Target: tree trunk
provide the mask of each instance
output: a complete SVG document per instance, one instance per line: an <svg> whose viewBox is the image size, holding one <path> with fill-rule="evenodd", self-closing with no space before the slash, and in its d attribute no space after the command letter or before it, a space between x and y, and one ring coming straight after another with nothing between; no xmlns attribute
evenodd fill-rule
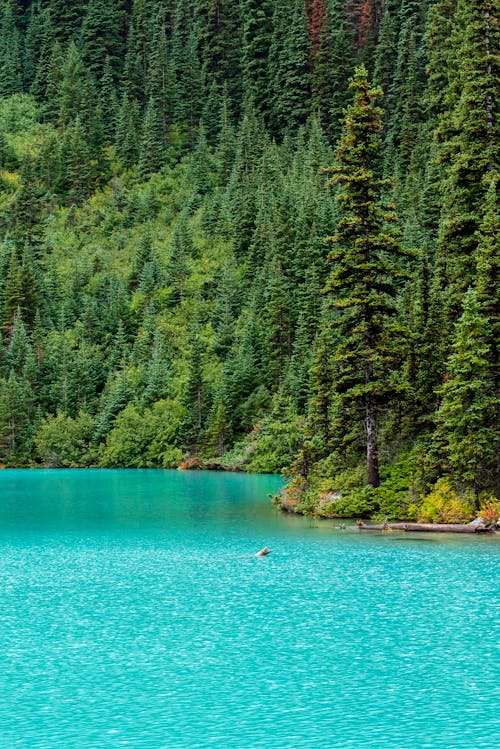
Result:
<svg viewBox="0 0 500 749"><path fill-rule="evenodd" d="M368 477L368 483L373 487L378 487L380 483L378 457L377 422L374 405L369 398L366 404L365 426L366 434L367 475Z"/></svg>

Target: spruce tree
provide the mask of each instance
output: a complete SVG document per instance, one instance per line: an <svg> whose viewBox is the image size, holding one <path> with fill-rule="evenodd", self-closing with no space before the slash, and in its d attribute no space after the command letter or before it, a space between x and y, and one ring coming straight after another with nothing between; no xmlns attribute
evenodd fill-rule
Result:
<svg viewBox="0 0 500 749"><path fill-rule="evenodd" d="M140 125L140 116L138 104L136 100L130 100L126 92L123 96L117 119L115 138L115 145L116 153L125 168L129 168L136 164L139 157Z"/></svg>
<svg viewBox="0 0 500 749"><path fill-rule="evenodd" d="M271 121L274 131L281 137L295 134L299 126L305 123L309 110L310 79L308 26L304 3L300 0L287 0L286 4L275 6L274 22L274 33L270 49L270 69L272 93L271 100L272 104Z"/></svg>
<svg viewBox="0 0 500 749"><path fill-rule="evenodd" d="M139 158L138 163L140 176L144 178L159 170L164 162L164 154L163 131L160 115L156 107L154 99L151 97L148 102L145 113L141 138L139 146Z"/></svg>
<svg viewBox="0 0 500 749"><path fill-rule="evenodd" d="M61 92L61 88L63 76L63 69L64 59L62 49L60 44L57 40L52 47L50 57L47 64L47 74L39 84L44 87L43 101L44 99L42 117L45 122L57 123L59 118L60 108L60 103L59 99Z"/></svg>
<svg viewBox="0 0 500 749"><path fill-rule="evenodd" d="M441 212L438 242L438 250L445 268L447 288L447 329L459 313L462 296L466 288L473 283L475 274L474 255L477 242L477 232L489 173L497 168L499 148L498 122L494 114L494 102L498 79L498 62L492 50L498 49L500 33L494 19L496 6L492 0L458 0L451 40L453 54L445 102L450 108L441 118L441 137L443 141L440 156L444 173L440 183Z"/></svg>
<svg viewBox="0 0 500 749"><path fill-rule="evenodd" d="M384 201L385 182L380 176L382 109L377 105L382 93L381 89L371 87L366 69L362 66L357 68L349 86L354 95L354 103L347 108L343 133L336 151L336 164L330 169L334 176L330 182L338 187L337 199L340 215L336 235L328 238L335 248L330 255L331 271L325 288L331 307L336 310L336 326L340 337L337 347L332 353L335 371L334 377L339 425L339 437L362 433L366 451L367 479L369 484L376 487L380 481L378 448L380 423L383 410L387 407L394 390L394 379L389 375L397 366L398 335L395 325L397 282L403 254L391 226L395 220L394 211Z"/></svg>
<svg viewBox="0 0 500 749"><path fill-rule="evenodd" d="M28 383L21 378L17 378L12 369L7 378L0 378L0 452L3 462L12 466L26 465L30 455L30 447L32 432L30 424L30 411L32 407L33 394Z"/></svg>
<svg viewBox="0 0 500 749"><path fill-rule="evenodd" d="M21 266L17 249L14 245L11 250L10 257L2 287L2 328L10 338L17 311L21 307L22 301L22 281Z"/></svg>
<svg viewBox="0 0 500 749"><path fill-rule="evenodd" d="M21 34L17 24L16 19L11 2L3 2L0 8L0 96L8 96L22 91L23 83L22 56L23 58L23 42Z"/></svg>
<svg viewBox="0 0 500 749"><path fill-rule="evenodd" d="M500 367L499 352L500 330L500 294L498 282L498 267L499 261L497 247L498 227L496 176L490 176L490 183L483 209L483 218L477 237L478 244L476 255L477 280L475 286L468 289L464 299L462 314L456 325L452 351L448 360L444 382L439 391L441 402L436 417L437 429L434 441L434 451L441 455L441 468L452 475L459 487L472 488L476 497L476 505L479 509L478 497L481 491L492 491L498 494L500 490L500 432L498 416L500 409Z"/></svg>
<svg viewBox="0 0 500 749"><path fill-rule="evenodd" d="M25 89L29 90L40 103L44 102L45 89L49 71L53 47L55 40L55 34L50 13L48 8L41 9L41 2L32 5L29 23L26 33L25 42L24 67L24 83Z"/></svg>
<svg viewBox="0 0 500 749"><path fill-rule="evenodd" d="M57 0L49 0L48 4L52 21L56 35L61 42L75 41L79 32L82 22L83 15L81 10L85 10L89 0Z"/></svg>
<svg viewBox="0 0 500 749"><path fill-rule="evenodd" d="M154 24L154 32L149 59L147 92L154 101L161 125L162 143L168 144L169 131L172 124L173 114L175 107L174 97L175 89L172 67L169 57L170 50L166 12L165 8L160 8Z"/></svg>
<svg viewBox="0 0 500 749"><path fill-rule="evenodd" d="M273 9L271 0L243 0L242 5L243 24L242 55L243 96L246 102L252 102L259 114L264 115L268 114L268 99L270 91L269 68L269 51L271 42Z"/></svg>
<svg viewBox="0 0 500 749"><path fill-rule="evenodd" d="M331 142L335 143L341 132L341 123L344 108L349 104L348 89L348 84L354 68L354 50L352 30L346 4L341 0L336 0L327 8L318 40L318 47L314 57L311 78L312 83L311 100L312 108L319 113L322 125Z"/></svg>
<svg viewBox="0 0 500 749"><path fill-rule="evenodd" d="M59 113L59 123L65 128L81 113L83 104L84 94L84 84L85 76L84 65L79 51L76 44L72 43L69 47L65 58L62 70L62 77L58 93Z"/></svg>
<svg viewBox="0 0 500 749"><path fill-rule="evenodd" d="M82 24L80 41L82 56L88 71L96 81L102 78L107 60L113 72L117 78L121 69L124 46L124 30L125 16L123 8L123 0L89 0L86 14Z"/></svg>
<svg viewBox="0 0 500 749"><path fill-rule="evenodd" d="M477 499L482 490L491 490L498 492L500 488L500 475L498 463L500 448L500 433L498 422L500 399L498 357L493 362L493 346L498 345L491 338L491 322L484 306L480 304L476 290L471 288L465 295L462 315L457 324L452 353L448 360L445 381L440 392L442 401L436 416L438 426L436 438L437 443L443 445L444 459L444 468L450 470L458 485L472 488ZM476 498L476 509L480 508Z"/></svg>
<svg viewBox="0 0 500 749"><path fill-rule="evenodd" d="M116 86L114 80L113 72L109 58L107 57L104 65L103 74L100 81L99 90L99 94L100 108L102 113L103 131L107 143L112 142L116 127L116 123L118 111L118 102Z"/></svg>

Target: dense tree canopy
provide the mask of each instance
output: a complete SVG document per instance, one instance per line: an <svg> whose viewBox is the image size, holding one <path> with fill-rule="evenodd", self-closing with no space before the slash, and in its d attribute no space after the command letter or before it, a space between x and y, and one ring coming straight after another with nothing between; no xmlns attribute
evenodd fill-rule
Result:
<svg viewBox="0 0 500 749"><path fill-rule="evenodd" d="M478 507L487 492L499 494L497 214L498 122L496 113L498 26L490 0L264 0L24 1L0 0L0 462L9 465L173 466L192 454L250 470L288 471L299 510L315 507L319 495L340 496L327 512L417 517L420 500L444 476Z"/></svg>

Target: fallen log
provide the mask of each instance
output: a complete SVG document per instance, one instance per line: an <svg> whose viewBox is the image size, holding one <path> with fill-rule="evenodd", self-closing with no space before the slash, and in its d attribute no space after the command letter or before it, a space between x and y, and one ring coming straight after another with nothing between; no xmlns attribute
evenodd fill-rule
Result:
<svg viewBox="0 0 500 749"><path fill-rule="evenodd" d="M483 524L474 523L464 524L455 523L451 524L437 523L387 523L376 525L369 525L361 522L356 525L357 530L382 531L425 532L466 533L470 534L484 532L491 530Z"/></svg>

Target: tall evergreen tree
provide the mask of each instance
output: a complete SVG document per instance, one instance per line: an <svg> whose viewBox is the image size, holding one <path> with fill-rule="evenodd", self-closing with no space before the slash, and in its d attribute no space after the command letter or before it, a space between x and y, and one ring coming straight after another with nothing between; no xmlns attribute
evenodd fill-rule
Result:
<svg viewBox="0 0 500 749"><path fill-rule="evenodd" d="M271 0L243 0L242 5L243 27L242 52L242 63L243 95L246 102L252 102L260 115L266 115L268 111L268 98L270 94L269 65L269 54L271 41L273 8Z"/></svg>
<svg viewBox="0 0 500 749"><path fill-rule="evenodd" d="M499 263L491 257L489 242L485 237L484 248L480 260L480 273L477 289L470 288L465 296L462 316L457 323L452 353L448 360L446 377L440 393L442 400L437 415L438 428L436 438L437 443L443 445L444 457L444 468L450 470L459 485L471 486L477 499L482 488L498 492L500 488L500 468L498 458L500 451L500 432L498 418L500 407L500 375L498 355L498 337L500 313L500 297L497 289L491 287L492 273ZM476 498L476 508L479 509L479 502Z"/></svg>
<svg viewBox="0 0 500 749"><path fill-rule="evenodd" d="M346 111L343 133L336 151L336 164L332 169L332 185L337 185L340 216L336 235L328 239L335 247L330 256L332 269L325 289L332 307L337 310L336 325L341 338L333 355L335 370L334 380L337 397L337 415L339 434L350 439L363 434L366 453L368 483L377 487L380 481L378 447L381 412L387 407L394 388L394 380L389 373L397 367L397 330L395 326L397 279L401 265L402 251L390 226L395 220L394 211L384 203L383 192L386 185L380 176L382 110L377 103L382 94L381 89L372 88L365 67L358 67L350 84L355 102Z"/></svg>
<svg viewBox="0 0 500 749"><path fill-rule="evenodd" d="M444 177L441 181L441 214L438 247L446 273L447 291L447 317L450 322L458 315L463 292L474 280L474 257L481 206L485 196L487 177L498 163L498 124L494 114L495 91L498 78L498 64L493 51L499 44L498 24L493 21L495 12L494 3L489 0L458 0L451 41L453 53L446 98L451 111L441 115L441 125L446 129L441 135L446 138L441 149L441 159L444 169Z"/></svg>
<svg viewBox="0 0 500 749"><path fill-rule="evenodd" d="M145 113L141 138L139 146L139 173L143 178L159 170L164 162L164 154L163 129L160 114L157 109L153 98L149 98Z"/></svg>
<svg viewBox="0 0 500 749"><path fill-rule="evenodd" d="M23 54L23 42L21 34L16 21L12 3L7 0L4 0L0 6L0 96L8 96L20 92L23 86L23 68L22 64Z"/></svg>
<svg viewBox="0 0 500 749"><path fill-rule="evenodd" d="M121 67L124 47L124 35L125 17L123 5L123 0L89 0L87 9L81 29L81 44L82 56L87 69L95 80L100 80L104 72L104 66L107 60L116 77L118 77Z"/></svg>
<svg viewBox="0 0 500 749"><path fill-rule="evenodd" d="M305 123L309 110L310 75L308 26L305 6L302 0L287 0L286 3L276 5L273 19L274 33L270 48L270 67L272 98L271 124L278 135L294 134L299 126Z"/></svg>

